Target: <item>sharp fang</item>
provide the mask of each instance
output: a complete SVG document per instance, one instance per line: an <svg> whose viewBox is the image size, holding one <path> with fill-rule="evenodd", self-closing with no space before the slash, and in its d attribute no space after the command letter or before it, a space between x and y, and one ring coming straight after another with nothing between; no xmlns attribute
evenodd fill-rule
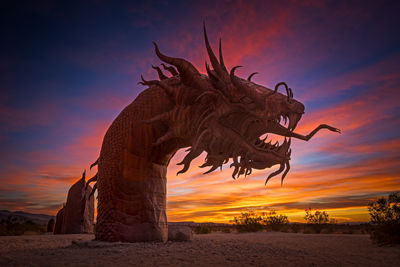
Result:
<svg viewBox="0 0 400 267"><path fill-rule="evenodd" d="M290 131L294 130L296 123L296 115L294 114L289 114L289 123L288 128Z"/></svg>
<svg viewBox="0 0 400 267"><path fill-rule="evenodd" d="M267 139L268 135L266 135L266 136L262 141L264 144L266 139Z"/></svg>

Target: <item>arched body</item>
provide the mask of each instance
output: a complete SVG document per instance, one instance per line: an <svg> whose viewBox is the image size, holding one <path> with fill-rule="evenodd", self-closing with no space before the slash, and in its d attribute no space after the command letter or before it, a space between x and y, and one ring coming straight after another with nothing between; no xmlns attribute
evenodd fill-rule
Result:
<svg viewBox="0 0 400 267"><path fill-rule="evenodd" d="M167 241L168 229L166 214L166 172L170 159L179 148L189 147L188 153L181 163L184 167L178 173L186 172L192 160L200 155L204 150L207 154L206 161L201 167L211 167L206 173L213 171L231 159L234 170L232 175L234 179L242 175L249 175L253 169L265 169L277 164L281 167L266 179L283 172L282 181L290 168L290 137L308 140L318 131L324 128L337 132L340 130L324 124L319 126L307 136L293 132L304 111L304 105L294 99L291 89L284 83L280 83L272 90L250 81L252 75L246 80L240 78L235 75L236 66L228 73L223 61L220 42L220 59L216 58L210 46L204 29L207 50L213 70L207 66L207 75L200 74L191 63L183 59L169 57L161 53L155 43L155 52L161 60L177 68L163 65L173 76L169 78L163 74L160 68L155 67L161 80L145 81L142 76L143 84L149 86L129 105L122 111L109 128L104 138L99 158L93 165L98 164L98 173L92 180L97 180L98 198L98 212L96 228L96 239L107 241L141 242L146 241ZM271 144L259 138L267 132L285 136L285 141L281 144ZM281 84L286 87L286 95L276 91ZM281 119L288 122L287 127L280 124Z"/></svg>
<svg viewBox="0 0 400 267"><path fill-rule="evenodd" d="M90 186L86 186L85 177L85 173L83 173L82 178L72 185L68 192L67 196L67 200L66 204L61 208L57 214L56 219L54 230L54 234L72 234L89 233L93 233L94 221L94 197L91 195L92 189Z"/></svg>

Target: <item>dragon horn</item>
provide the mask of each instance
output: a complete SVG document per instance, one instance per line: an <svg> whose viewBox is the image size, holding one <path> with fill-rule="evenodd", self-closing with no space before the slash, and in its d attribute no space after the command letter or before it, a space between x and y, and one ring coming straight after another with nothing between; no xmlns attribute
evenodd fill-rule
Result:
<svg viewBox="0 0 400 267"><path fill-rule="evenodd" d="M251 73L247 79L249 81L251 81L251 79L254 75L258 74L258 72L254 72L252 73Z"/></svg>
<svg viewBox="0 0 400 267"><path fill-rule="evenodd" d="M224 71L227 72L227 70L225 66L223 58L222 51L221 39L219 39L219 50L220 64Z"/></svg>
<svg viewBox="0 0 400 267"><path fill-rule="evenodd" d="M222 53L220 49L220 55L221 63L219 62L218 61L209 43L206 30L205 22L203 23L204 35L205 43L209 58L212 66L219 76L223 76L227 74L227 72L225 66L223 66L223 62ZM225 67L225 71L224 69Z"/></svg>
<svg viewBox="0 0 400 267"><path fill-rule="evenodd" d="M236 69L244 66L237 65L239 66L235 66L231 69L230 74L231 81L232 79L233 81L235 77L235 73L234 75Z"/></svg>
<svg viewBox="0 0 400 267"><path fill-rule="evenodd" d="M178 70L180 74L182 82L187 85L193 85L193 83L200 82L201 80L199 71L189 62L183 59L170 57L165 55L160 52L158 47L156 43L154 41L153 43L155 48L155 52L158 57L163 61L167 63L175 66Z"/></svg>

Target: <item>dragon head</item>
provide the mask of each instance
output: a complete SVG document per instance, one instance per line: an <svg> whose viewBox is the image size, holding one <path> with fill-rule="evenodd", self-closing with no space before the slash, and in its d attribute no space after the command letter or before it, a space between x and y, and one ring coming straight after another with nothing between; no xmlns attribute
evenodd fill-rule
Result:
<svg viewBox="0 0 400 267"><path fill-rule="evenodd" d="M266 184L270 178L283 172L282 181L290 169L291 145L291 137L308 140L320 129L326 128L332 131L341 132L336 128L323 124L318 127L308 135L304 136L294 132L296 127L304 112L305 107L302 103L293 98L293 91L284 82L280 82L272 90L251 81L252 76L258 73L252 73L246 80L235 75L236 69L242 66L235 66L228 72L223 59L220 39L219 46L219 60L215 55L209 43L204 25L204 35L206 48L212 68L206 63L207 75L200 74L198 70L189 62L183 59L170 57L161 53L158 47L154 42L156 55L163 61L176 67L178 72L172 67L163 65L174 77L168 78L164 75L159 67L152 67L158 71L160 80L147 81L142 78L142 84L162 87L175 103L174 109L149 120L150 123L159 120L168 121L169 131L157 140L155 146L173 138L181 140L182 147L189 147L188 153L180 164L184 167L177 174L187 171L192 161L204 151L207 153L205 163L199 167L211 167L206 173L212 172L232 159L234 169L232 175L233 179L251 174L252 169L262 169L269 168L275 165L280 165L279 169L268 176ZM268 134L272 134L282 136L282 143L271 143L268 138ZM281 93L278 88L285 88Z"/></svg>

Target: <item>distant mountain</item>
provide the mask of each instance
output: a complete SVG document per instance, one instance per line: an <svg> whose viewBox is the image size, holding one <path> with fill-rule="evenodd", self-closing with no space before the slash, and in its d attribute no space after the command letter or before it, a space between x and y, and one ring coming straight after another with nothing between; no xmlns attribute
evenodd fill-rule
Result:
<svg viewBox="0 0 400 267"><path fill-rule="evenodd" d="M48 222L51 218L55 219L55 217L53 216L42 214L34 214L26 212L20 211L16 211L14 212L6 210L0 210L0 221L5 220L10 216L14 218L16 218L17 222L31 221L37 224L42 225L47 225Z"/></svg>

